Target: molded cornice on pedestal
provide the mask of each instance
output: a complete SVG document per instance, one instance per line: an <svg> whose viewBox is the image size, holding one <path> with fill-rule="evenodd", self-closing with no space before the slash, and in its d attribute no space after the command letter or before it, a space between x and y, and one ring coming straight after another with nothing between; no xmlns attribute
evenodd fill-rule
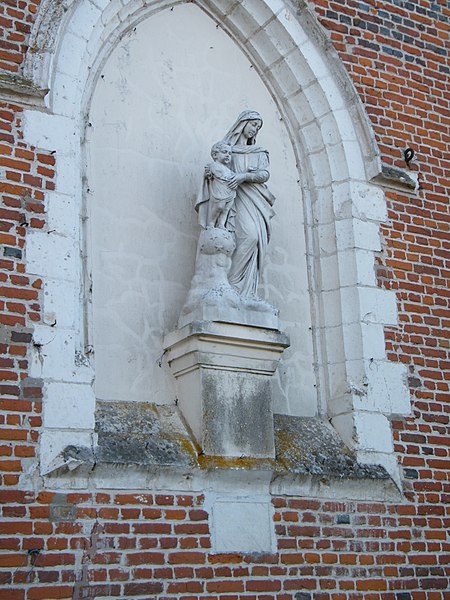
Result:
<svg viewBox="0 0 450 600"><path fill-rule="evenodd" d="M287 335L275 330L228 323L206 322L194 322L168 335L164 342L169 364L177 382L178 396L178 405L204 454L212 456L262 458L275 456L272 396L270 380L285 348L290 345Z"/></svg>

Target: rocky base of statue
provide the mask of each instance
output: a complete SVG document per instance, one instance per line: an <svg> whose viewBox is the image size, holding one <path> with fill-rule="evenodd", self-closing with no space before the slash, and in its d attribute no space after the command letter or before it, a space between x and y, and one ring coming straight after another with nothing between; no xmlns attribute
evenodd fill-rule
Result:
<svg viewBox="0 0 450 600"><path fill-rule="evenodd" d="M202 231L199 238L195 272L187 298L186 302L182 309L178 324L179 328L196 321L211 321L229 323L235 323L278 330L279 326L278 310L265 301L255 297L242 297L229 283L228 278L235 246L233 235L225 229L210 227Z"/></svg>

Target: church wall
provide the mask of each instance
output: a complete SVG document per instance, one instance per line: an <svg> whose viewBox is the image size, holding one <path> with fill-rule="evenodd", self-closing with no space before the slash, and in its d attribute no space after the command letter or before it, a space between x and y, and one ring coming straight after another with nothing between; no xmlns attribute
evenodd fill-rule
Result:
<svg viewBox="0 0 450 600"><path fill-rule="evenodd" d="M41 455L42 381L30 376L31 357L39 361L49 340L36 336L36 325L42 322L42 301L47 285L64 278L65 262L53 264L49 252L47 280L28 275L25 261L28 240L38 230L52 236L46 192L54 189L58 160L53 148L29 146L23 139L22 108L40 99L19 77L30 25L39 13L39 3L9 0L0 8L0 98L0 156L2 204L0 211L0 256L1 442L0 598L11 600L82 598L273 598L307 600L445 600L450 586L448 528L449 471L448 428L449 423L448 198L449 165L448 106L448 8L445 2L346 2L338 4L324 0L309 3L352 79L372 124L384 164L401 169L420 183L415 192L385 181L388 220L382 227L382 245L375 268L379 287L396 292L399 325L385 328L386 351L390 362L406 364L413 409L411 416L392 418L395 454L400 466L402 494L397 500L349 487L337 497L333 486L317 494L312 488L297 495L278 493L272 499L277 551L272 553L212 553L204 490L143 492L129 476L129 489L99 488L80 491L44 489L35 464ZM72 424L88 427L70 397L56 390L53 409L66 411ZM75 303L76 292L68 284L64 292L67 304ZM408 146L416 151L415 159L406 165L403 152ZM68 245L67 262L73 256ZM50 312L44 318L51 324Z"/></svg>

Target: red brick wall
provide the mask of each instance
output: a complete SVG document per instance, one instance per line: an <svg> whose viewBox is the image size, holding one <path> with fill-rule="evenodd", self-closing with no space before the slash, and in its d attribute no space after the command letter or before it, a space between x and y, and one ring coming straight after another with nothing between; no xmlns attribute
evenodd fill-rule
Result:
<svg viewBox="0 0 450 600"><path fill-rule="evenodd" d="M411 592L414 599L442 599L448 587L448 555L440 552L445 535L443 506L388 505L380 503L336 502L278 497L274 500L279 553L273 555L209 554L210 542L207 515L202 509L202 496L133 494L68 494L63 501L76 507L72 521L56 522L51 503L53 494L44 491L35 498L24 492L10 491L5 498L10 501L5 513L5 526L8 534L1 543L6 552L2 555L3 577L10 588L4 598L38 600L73 598L127 597L192 598L199 597L237 599L276 598L289 600L301 591L300 599L326 600L407 598L395 594ZM33 560L25 552L32 549L43 549Z"/></svg>
<svg viewBox="0 0 450 600"><path fill-rule="evenodd" d="M19 71L27 45L29 34L41 0L2 0L0 7L0 70L10 74L15 74Z"/></svg>
<svg viewBox="0 0 450 600"><path fill-rule="evenodd" d="M385 331L389 359L408 364L414 416L394 423L396 451L404 472L405 504L336 503L294 498L275 498L279 554L267 556L209 555L210 537L201 497L118 494L68 494L62 510L52 493L17 491L18 478L35 454L40 424L40 382L27 377L32 325L40 319L40 280L27 276L22 255L28 230L45 227L44 191L52 188L56 157L44 149L31 148L21 141L21 108L8 103L0 106L0 160L2 201L0 211L0 351L0 454L2 522L0 526L0 598L6 600L113 598L271 598L330 600L364 599L369 600L443 600L450 598L449 429L449 238L449 71L447 55L450 11L446 0L340 2L313 0L310 5L329 34L364 103L377 138L384 162L419 174L420 190L417 195L387 192L389 220L383 227L384 247L377 264L380 286L397 291L400 325ZM0 68L4 74L17 74L38 3L25 0L3 0L0 9ZM407 168L402 153L407 146L415 150L416 160Z"/></svg>

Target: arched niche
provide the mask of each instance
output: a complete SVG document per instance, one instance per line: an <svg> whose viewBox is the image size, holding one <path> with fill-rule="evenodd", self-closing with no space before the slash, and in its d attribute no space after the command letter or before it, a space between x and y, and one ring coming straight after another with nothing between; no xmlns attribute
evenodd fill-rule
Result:
<svg viewBox="0 0 450 600"><path fill-rule="evenodd" d="M278 370L275 412L312 416L318 413L311 326L311 314L301 187L294 153L288 133L275 103L252 64L234 41L197 5L190 3L163 10L142 21L122 37L99 71L89 107L86 140L87 183L86 208L89 243L89 276L92 281L92 308L89 325L95 362L95 389L97 398L104 400L129 400L173 404L176 397L173 378L163 357L162 337L175 328L193 273L197 240L199 233L194 205L212 144L222 138L243 108L256 107L265 119L257 142L270 150L272 174L269 185L277 199L262 294L280 310L281 326L290 335L291 344Z"/></svg>
<svg viewBox="0 0 450 600"><path fill-rule="evenodd" d="M388 416L409 412L409 400L402 366L386 361L383 326L396 323L395 294L377 288L374 272L374 254L380 250L379 224L387 217L382 189L369 182L381 169L372 131L359 99L344 68L305 3L276 0L197 0L194 4L211 17L248 58L273 99L291 143L298 169L304 211L306 259L310 294L312 335L320 414L329 418L347 444L355 448L361 461L382 463L395 475L396 465ZM48 194L50 232L34 232L28 242L29 270L45 277L44 311L51 315L36 331L44 341L53 322L45 357L36 359L36 374L49 379L47 394L51 405L51 385L60 385L71 394L76 384L77 394L84 398L90 416L72 428L72 437L84 442L92 438L92 405L90 346L85 327L83 304L90 281L82 281L82 224L87 220L85 196L90 194L83 176L83 147L91 97L103 67L124 36L132 36L134 27L165 9L177 8L184 2L150 1L112 1L67 0L63 14L52 0L45 1L32 38L43 42L30 50L24 72L39 86L51 88L46 100L48 112L29 110L24 114L25 138L30 144L57 151L57 192ZM62 416L59 426L56 419L47 422L44 440L53 453L68 440L58 429L67 429L67 416ZM42 267L42 256L47 252L60 261L61 268Z"/></svg>

